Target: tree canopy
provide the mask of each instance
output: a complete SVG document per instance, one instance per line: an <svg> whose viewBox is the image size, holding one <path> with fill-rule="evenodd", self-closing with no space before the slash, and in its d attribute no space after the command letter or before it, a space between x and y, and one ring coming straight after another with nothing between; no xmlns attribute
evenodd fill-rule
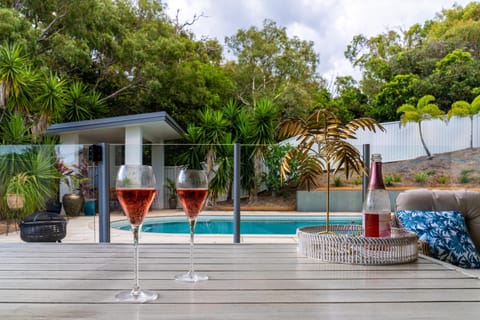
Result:
<svg viewBox="0 0 480 320"><path fill-rule="evenodd" d="M471 101L475 97L474 89L480 87L479 69L480 65L480 3L472 2L464 7L455 4L451 9L444 9L431 20L415 24L405 30L389 30L379 35L368 38L360 34L354 37L345 52L345 56L354 65L362 70L362 78L360 82L360 89L369 99L367 114L381 121L391 121L398 120L397 108L405 103L409 104L426 95L434 95L440 109L446 113L454 101L461 100Z"/></svg>
<svg viewBox="0 0 480 320"><path fill-rule="evenodd" d="M167 16L163 1L97 0L48 0L42 1L20 0L0 0L0 50L15 49L15 63L27 62L28 67L12 80L23 81L16 93L10 90L12 73L20 67L12 65L10 71L0 66L4 99L10 99L17 110L39 113L43 119L35 130L41 130L48 123L146 112L167 111L184 127L198 123L198 110L222 110L228 101L237 101L241 109L252 112L259 101L266 98L278 107L277 122L293 117L305 117L319 108L327 108L337 114L345 123L355 118L367 116L379 121L392 121L401 119L397 109L404 104L414 104L425 95L435 96L439 109L446 113L455 101L473 101L480 87L480 3L472 2L464 7L457 5L443 10L430 20L419 22L402 30L389 30L369 38L359 33L346 47L345 57L363 73L359 81L348 75L337 77L330 85L317 73L320 60L312 42L288 36L286 28L271 20L264 20L262 25L241 29L221 42L213 38L197 39L188 27L200 17L182 22ZM41 86L25 86L39 78L46 79ZM223 50L231 51L234 58L227 61ZM24 90L20 99L15 96L20 89ZM38 90L46 92L37 96Z"/></svg>

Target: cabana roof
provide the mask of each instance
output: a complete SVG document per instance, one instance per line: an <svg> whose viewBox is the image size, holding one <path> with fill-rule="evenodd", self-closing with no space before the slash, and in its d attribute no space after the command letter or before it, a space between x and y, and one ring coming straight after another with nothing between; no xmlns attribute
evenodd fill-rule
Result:
<svg viewBox="0 0 480 320"><path fill-rule="evenodd" d="M46 133L50 135L61 135L78 134L79 139L78 143L96 143L100 142L117 143L125 143L125 130L129 127L141 127L143 138L152 142L164 141L180 139L184 131L174 119L164 111L161 112L147 113L113 117L90 120L54 124L48 127Z"/></svg>

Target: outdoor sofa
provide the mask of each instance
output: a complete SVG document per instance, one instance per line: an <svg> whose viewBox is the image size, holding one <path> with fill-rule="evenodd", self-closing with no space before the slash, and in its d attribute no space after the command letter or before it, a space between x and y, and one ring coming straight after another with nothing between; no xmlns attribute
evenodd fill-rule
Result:
<svg viewBox="0 0 480 320"><path fill-rule="evenodd" d="M480 192L465 190L445 190L413 189L399 193L394 204L396 208L393 218L393 224L416 232L419 237L419 246L421 253L428 255L464 268L480 268Z"/></svg>

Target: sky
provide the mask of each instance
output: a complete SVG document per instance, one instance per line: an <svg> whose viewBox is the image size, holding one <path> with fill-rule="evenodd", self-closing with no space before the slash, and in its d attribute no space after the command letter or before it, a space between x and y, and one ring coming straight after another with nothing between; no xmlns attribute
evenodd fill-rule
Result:
<svg viewBox="0 0 480 320"><path fill-rule="evenodd" d="M279 27L285 27L290 37L296 36L303 40L313 41L315 45L315 50L321 60L317 71L328 81L334 81L335 77L349 75L359 79L360 71L353 68L348 60L344 56L344 52L355 35L360 34L369 37L377 35L392 29L398 31L405 30L415 23L422 23L433 18L443 9L450 9L455 4L463 6L473 1L461 0L163 0L167 5L167 13L172 18L178 17L180 22L191 21L194 15L201 16L190 28L198 40L205 37L218 39L223 45L225 37L235 35L239 29L248 29L253 26L262 29L264 19L274 20Z"/></svg>

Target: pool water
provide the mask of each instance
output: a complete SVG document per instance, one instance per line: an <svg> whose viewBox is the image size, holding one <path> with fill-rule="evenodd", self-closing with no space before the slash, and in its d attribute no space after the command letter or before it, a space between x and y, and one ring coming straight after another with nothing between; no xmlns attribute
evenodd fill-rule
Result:
<svg viewBox="0 0 480 320"><path fill-rule="evenodd" d="M325 216L241 216L241 234L263 234L290 235L296 234L297 228L306 226L321 225L325 225ZM189 228L186 217L156 217L154 218L146 218L142 227L142 232L164 233L177 234L189 234ZM200 216L197 221L195 229L195 234L233 234L233 216ZM361 225L362 221L361 216L330 216L330 224L354 224ZM130 226L127 221L120 221L112 223L112 227L123 230L130 230Z"/></svg>

